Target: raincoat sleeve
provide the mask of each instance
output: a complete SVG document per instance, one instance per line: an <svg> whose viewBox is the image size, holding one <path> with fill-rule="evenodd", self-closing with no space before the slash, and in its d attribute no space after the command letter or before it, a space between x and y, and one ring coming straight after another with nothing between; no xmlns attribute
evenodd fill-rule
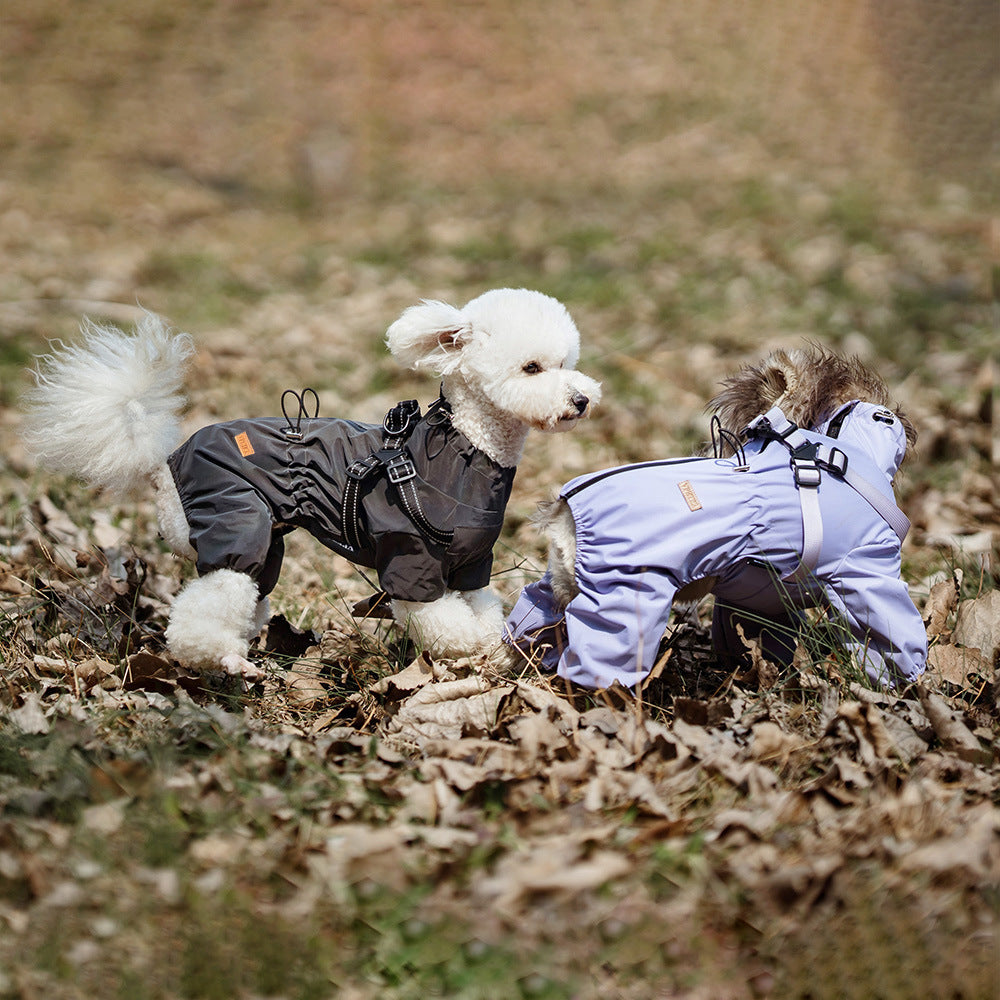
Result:
<svg viewBox="0 0 1000 1000"><path fill-rule="evenodd" d="M650 572L638 572L587 579L577 574L581 590L565 609L567 644L558 662L557 673L574 683L591 688L607 688L616 682L632 690L647 677L655 664L659 646L671 609L675 588L666 575Z"/></svg>
<svg viewBox="0 0 1000 1000"><path fill-rule="evenodd" d="M901 578L898 546L887 542L870 544L854 551L843 561L833 582L824 588L831 604L844 617L854 640L851 649L873 682L883 687L893 688L916 680L925 671L927 652L926 631L921 617L910 597L906 584Z"/></svg>
<svg viewBox="0 0 1000 1000"><path fill-rule="evenodd" d="M460 591L473 591L488 587L490 583L493 559L491 552L483 558L454 568L448 575L448 584L450 589Z"/></svg>
<svg viewBox="0 0 1000 1000"><path fill-rule="evenodd" d="M557 602L551 587L551 577L547 572L542 579L530 584L523 589L508 617L505 628L504 641L517 648L528 657L536 659L544 669L555 670L561 653L565 646L564 612Z"/></svg>
<svg viewBox="0 0 1000 1000"><path fill-rule="evenodd" d="M274 524L270 508L250 485L235 479L217 492L188 493L185 497L185 511L190 529L190 543L197 553L197 567L199 575L223 568L247 574L260 586L262 595L268 593L276 581L283 552L283 541L273 533Z"/></svg>

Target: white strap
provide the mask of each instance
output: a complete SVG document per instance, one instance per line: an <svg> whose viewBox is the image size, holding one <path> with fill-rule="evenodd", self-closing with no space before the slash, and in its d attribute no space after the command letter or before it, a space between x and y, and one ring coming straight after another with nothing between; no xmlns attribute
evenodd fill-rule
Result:
<svg viewBox="0 0 1000 1000"><path fill-rule="evenodd" d="M894 502L861 475L848 466L847 456L839 449L825 445L818 445L816 452L816 460L820 467L828 469L846 482L867 501L892 528L902 543L910 528L910 521Z"/></svg>
<svg viewBox="0 0 1000 1000"><path fill-rule="evenodd" d="M849 468L844 476L845 481L855 489L886 521L894 531L902 544L908 533L911 525L909 520L896 504L860 475Z"/></svg>
<svg viewBox="0 0 1000 1000"><path fill-rule="evenodd" d="M776 436L792 454L791 464L800 499L803 529L803 552L798 566L786 581L801 584L814 572L818 564L823 542L823 526L818 494L822 468L842 479L864 498L891 527L902 543L910 529L910 522L894 502L859 474L848 467L847 455L840 449L817 442L811 454L808 448L810 441L795 424L788 419L779 406L756 417L743 431L748 436ZM803 457L795 458L798 449Z"/></svg>
<svg viewBox="0 0 1000 1000"><path fill-rule="evenodd" d="M819 502L818 489L821 477L819 468L813 462L793 459L792 466L799 495L802 516L803 536L802 554L799 564L786 581L793 583L804 583L814 572L818 564L824 537L822 517Z"/></svg>

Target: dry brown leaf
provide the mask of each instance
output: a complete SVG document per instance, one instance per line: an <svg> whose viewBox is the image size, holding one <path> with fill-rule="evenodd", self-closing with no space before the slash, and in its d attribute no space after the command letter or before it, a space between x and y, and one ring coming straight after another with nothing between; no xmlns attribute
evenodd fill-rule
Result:
<svg viewBox="0 0 1000 1000"><path fill-rule="evenodd" d="M16 595L22 595L30 592L30 588L27 583L18 576L10 565L0 561L0 592Z"/></svg>
<svg viewBox="0 0 1000 1000"><path fill-rule="evenodd" d="M514 689L512 685L492 687L481 677L475 675L457 680L428 684L419 689L402 704L399 710L387 723L387 731L391 734L401 735L420 742L431 739L456 739L467 733L490 733L495 728L500 706Z"/></svg>
<svg viewBox="0 0 1000 1000"><path fill-rule="evenodd" d="M54 541L80 549L86 548L86 534L62 509L58 508L47 494L41 494L36 501L35 506L46 535Z"/></svg>
<svg viewBox="0 0 1000 1000"><path fill-rule="evenodd" d="M577 726L581 714L564 698L559 696L550 688L519 681L516 689L519 697L530 707L538 711L549 711L552 718L558 718L573 728Z"/></svg>
<svg viewBox="0 0 1000 1000"><path fill-rule="evenodd" d="M289 701L299 708L307 708L325 700L328 694L330 683L321 677L323 666L320 660L300 659L290 665L283 676Z"/></svg>
<svg viewBox="0 0 1000 1000"><path fill-rule="evenodd" d="M928 873L938 876L950 874L958 878L978 880L984 877L995 880L1000 864L1000 811L983 802L976 810L974 815L967 816L961 828L954 836L933 841L905 853L900 859L900 867L904 870Z"/></svg>
<svg viewBox="0 0 1000 1000"><path fill-rule="evenodd" d="M826 887L832 875L845 864L844 855L838 852L824 856L812 857L797 864L779 864L774 871L765 873L754 885L780 912L785 912L793 905L801 910L811 907Z"/></svg>
<svg viewBox="0 0 1000 1000"><path fill-rule="evenodd" d="M950 683L964 687L968 685L970 674L988 674L990 664L983 658L978 649L950 645L935 645L929 650L927 661L928 669Z"/></svg>
<svg viewBox="0 0 1000 1000"><path fill-rule="evenodd" d="M714 754L717 742L709 731L699 726L689 724L682 719L675 719L671 728L673 736L682 743L697 756L703 759Z"/></svg>
<svg viewBox="0 0 1000 1000"><path fill-rule="evenodd" d="M600 706L583 713L578 720L580 728L592 727L609 736L617 733L623 721L622 713L614 710L607 706Z"/></svg>
<svg viewBox="0 0 1000 1000"><path fill-rule="evenodd" d="M873 703L849 702L839 706L838 719L846 721L858 743L858 752L862 763L872 771L884 766L893 749L893 745L882 719L879 709Z"/></svg>
<svg viewBox="0 0 1000 1000"><path fill-rule="evenodd" d="M197 687L200 683L200 678L196 675L179 668L170 661L150 653L142 652L129 656L123 686L126 691L147 690L169 695L175 692L177 686L188 688Z"/></svg>
<svg viewBox="0 0 1000 1000"><path fill-rule="evenodd" d="M489 899L492 905L505 914L515 915L519 902L534 895L553 893L571 895L598 887L627 874L631 867L627 858L612 851L600 850L587 854L584 849L586 842L604 842L612 836L614 828L592 828L584 834L557 836L539 839L525 849L512 852L499 861L493 874L480 879L476 887L477 893Z"/></svg>
<svg viewBox="0 0 1000 1000"><path fill-rule="evenodd" d="M368 881L400 891L406 884L405 859L408 855L407 845L414 838L410 824L378 827L358 823L337 825L326 840L325 864L320 868L334 894L342 892L343 886Z"/></svg>
<svg viewBox="0 0 1000 1000"><path fill-rule="evenodd" d="M488 780L488 773L484 768L462 761L443 758L438 758L422 762L421 771L427 778L441 778L458 791L464 793Z"/></svg>
<svg viewBox="0 0 1000 1000"><path fill-rule="evenodd" d="M941 696L929 690L923 685L918 685L917 689L920 701L936 734L945 748L955 753L963 759L975 763L989 763L992 759L992 752L982 746L976 736L967 728L961 717L961 713L951 708Z"/></svg>
<svg viewBox="0 0 1000 1000"><path fill-rule="evenodd" d="M927 750L927 743L920 736L911 724L894 712L890 711L882 714L882 720L892 744L893 752L903 764L908 764Z"/></svg>
<svg viewBox="0 0 1000 1000"><path fill-rule="evenodd" d="M386 676L369 686L369 690L379 694L391 693L402 696L418 689L428 683L437 679L441 679L445 671L443 667L436 665L425 650L406 667L395 674Z"/></svg>
<svg viewBox="0 0 1000 1000"><path fill-rule="evenodd" d="M125 819L125 808L130 801L129 797L122 797L111 801L87 807L81 812L81 822L88 831L103 836L108 836L117 832L123 824Z"/></svg>
<svg viewBox="0 0 1000 1000"><path fill-rule="evenodd" d="M609 739L593 729L582 729L573 734L573 742L580 754L591 758L603 766L614 769L621 769L631 766L639 758L636 753L628 749L618 740L613 738Z"/></svg>
<svg viewBox="0 0 1000 1000"><path fill-rule="evenodd" d="M587 784L583 800L585 809L593 813L610 808L637 807L641 812L669 820L676 820L676 814L660 794L649 778L644 773L613 769L598 765L597 773L591 777Z"/></svg>
<svg viewBox="0 0 1000 1000"><path fill-rule="evenodd" d="M26 735L43 735L48 733L51 727L48 719L42 706L39 694L33 690L24 694L22 706L7 713L7 718L12 721L19 731Z"/></svg>
<svg viewBox="0 0 1000 1000"><path fill-rule="evenodd" d="M750 749L750 755L753 760L775 762L782 766L786 764L792 754L808 744L807 742L796 734L787 733L774 722L764 721L753 726L751 731L753 739Z"/></svg>
<svg viewBox="0 0 1000 1000"><path fill-rule="evenodd" d="M519 717L508 724L508 732L516 744L523 759L541 764L569 746L569 741L559 728L544 713L536 713Z"/></svg>
<svg viewBox="0 0 1000 1000"><path fill-rule="evenodd" d="M1000 590L992 590L977 598L961 602L958 607L953 638L955 643L980 650L984 658L992 664L995 660L1000 646Z"/></svg>
<svg viewBox="0 0 1000 1000"><path fill-rule="evenodd" d="M676 716L691 724L704 727L709 726L715 726L732 715L732 710L729 701L723 698L695 699L678 696L674 698L674 709Z"/></svg>
<svg viewBox="0 0 1000 1000"><path fill-rule="evenodd" d="M931 588L924 609L924 618L928 637L938 636L946 631L946 623L949 616L957 605L959 590L961 570L956 570L954 574L947 579L934 584Z"/></svg>

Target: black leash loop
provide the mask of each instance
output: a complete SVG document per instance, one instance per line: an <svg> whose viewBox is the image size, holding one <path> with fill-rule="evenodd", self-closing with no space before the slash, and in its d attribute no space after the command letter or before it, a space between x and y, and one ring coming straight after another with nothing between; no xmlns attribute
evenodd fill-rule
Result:
<svg viewBox="0 0 1000 1000"><path fill-rule="evenodd" d="M292 389L286 389L281 395L281 411L288 425L281 430L289 440L302 440L301 425L303 418L314 419L319 415L319 403L318 394L310 386L302 389L300 393ZM294 420L286 408L286 398L290 395L294 400L296 405ZM310 413L307 404L307 400L310 396L313 403L312 412Z"/></svg>
<svg viewBox="0 0 1000 1000"><path fill-rule="evenodd" d="M420 418L421 414L419 403L416 399L400 401L387 412L383 422L383 447L393 447L389 442L393 439L405 439L411 432Z"/></svg>
<svg viewBox="0 0 1000 1000"><path fill-rule="evenodd" d="M723 450L728 447L736 458L740 467L746 466L746 458L744 449L739 436L723 427L718 414L713 414L710 423L711 442L714 457L718 459L726 457Z"/></svg>

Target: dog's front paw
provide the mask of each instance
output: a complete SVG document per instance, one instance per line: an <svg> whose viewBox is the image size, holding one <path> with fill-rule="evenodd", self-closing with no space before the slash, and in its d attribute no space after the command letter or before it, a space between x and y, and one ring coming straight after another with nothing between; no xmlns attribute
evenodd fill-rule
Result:
<svg viewBox="0 0 1000 1000"><path fill-rule="evenodd" d="M227 674L240 677L247 681L258 680L264 678L264 671L246 658L238 654L231 653L222 657L220 664Z"/></svg>

